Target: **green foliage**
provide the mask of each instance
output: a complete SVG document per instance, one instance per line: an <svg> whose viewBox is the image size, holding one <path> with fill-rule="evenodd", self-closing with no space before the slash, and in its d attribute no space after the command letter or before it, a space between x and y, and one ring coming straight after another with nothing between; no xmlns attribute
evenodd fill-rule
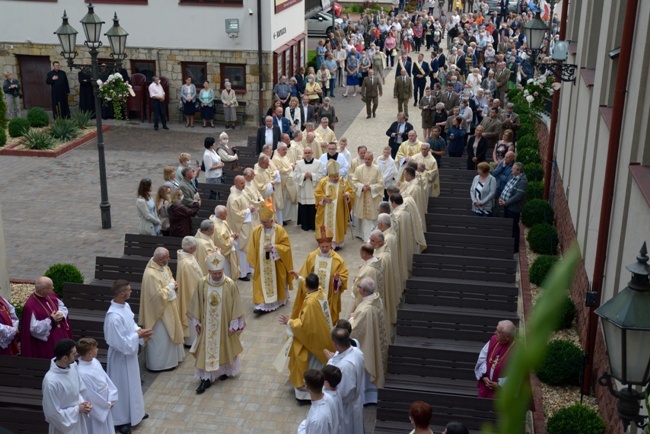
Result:
<svg viewBox="0 0 650 434"><path fill-rule="evenodd" d="M558 339L548 343L548 351L541 366L537 371L537 375L540 381L552 386L575 385L580 385L580 372L583 362L583 353L582 349L571 341Z"/></svg>
<svg viewBox="0 0 650 434"><path fill-rule="evenodd" d="M64 142L70 141L78 136L80 132L74 119L61 118L57 118L53 123L50 128L50 135L57 140Z"/></svg>
<svg viewBox="0 0 650 434"><path fill-rule="evenodd" d="M547 343L559 318L559 311L562 301L562 296L572 282L574 272L580 259L580 251L575 244L568 250L564 260L558 263L551 272L545 284L546 288L539 297L533 309L532 315L528 318L526 330L520 330L520 336L514 350L504 374L508 379L503 388L498 389L496 407L498 414L498 426L484 428L483 433L514 434L520 434L524 431L525 413L530 409L531 389L529 376L543 361L547 348Z"/></svg>
<svg viewBox="0 0 650 434"><path fill-rule="evenodd" d="M14 118L9 122L8 129L9 135L12 137L21 137L25 135L30 129L30 125L28 120L24 118Z"/></svg>
<svg viewBox="0 0 650 434"><path fill-rule="evenodd" d="M315 50L308 50L307 61L307 70L311 65L315 70L316 66L316 63L317 51Z"/></svg>
<svg viewBox="0 0 650 434"><path fill-rule="evenodd" d="M1 128L0 129L0 148L5 146L7 141L7 135L5 129Z"/></svg>
<svg viewBox="0 0 650 434"><path fill-rule="evenodd" d="M57 142L55 138L53 137L47 132L41 130L37 130L31 129L24 136L24 146L29 149L36 150L44 150L49 149L55 146Z"/></svg>
<svg viewBox="0 0 650 434"><path fill-rule="evenodd" d="M62 297L63 285L68 282L73 283L84 283L84 277L77 267L71 264L53 264L46 272L44 276L48 277L53 280L54 290L59 297Z"/></svg>
<svg viewBox="0 0 650 434"><path fill-rule="evenodd" d="M524 165L537 164L541 163L541 159L539 153L536 149L530 148L524 148L517 151L516 160L524 164Z"/></svg>
<svg viewBox="0 0 650 434"><path fill-rule="evenodd" d="M551 204L543 199L529 200L524 206L522 211L521 218L522 223L529 228L539 223L544 223L553 224L554 218L554 212Z"/></svg>
<svg viewBox="0 0 650 434"><path fill-rule="evenodd" d="M39 107L34 107L29 109L27 113L27 119L31 127L36 128L47 127L50 123L50 119L46 111Z"/></svg>
<svg viewBox="0 0 650 434"><path fill-rule="evenodd" d="M531 134L524 136L520 136L516 143L516 147L518 152L529 149L537 151L539 147L539 142L536 135Z"/></svg>
<svg viewBox="0 0 650 434"><path fill-rule="evenodd" d="M544 171L542 165L539 163L529 163L524 165L524 172L529 182L530 181L534 180L538 181L544 179Z"/></svg>
<svg viewBox="0 0 650 434"><path fill-rule="evenodd" d="M555 227L546 223L541 223L533 226L528 233L527 240L530 246L531 250L538 254L555 255L559 244L559 239L557 231Z"/></svg>
<svg viewBox="0 0 650 434"><path fill-rule="evenodd" d="M7 107L6 103L4 99L4 91L3 93L1 86L0 88L0 130L5 130L7 127Z"/></svg>
<svg viewBox="0 0 650 434"><path fill-rule="evenodd" d="M560 323L556 329L559 330L568 329L572 327L577 312L575 304L570 296L567 293L564 299L564 303L561 309L562 315L562 319Z"/></svg>
<svg viewBox="0 0 650 434"><path fill-rule="evenodd" d="M543 180L535 180L529 182L527 191L526 196L526 201L534 200L543 198L544 184Z"/></svg>
<svg viewBox="0 0 650 434"><path fill-rule="evenodd" d="M529 278L530 282L538 286L542 285L543 282L546 278L552 267L559 261L559 257L548 255L541 255L534 261L529 270Z"/></svg>
<svg viewBox="0 0 650 434"><path fill-rule="evenodd" d="M603 434L607 431L605 425L599 413L580 403L575 403L574 405L562 409L557 412L548 420L547 427L547 434Z"/></svg>
<svg viewBox="0 0 650 434"><path fill-rule="evenodd" d="M75 123L78 129L83 129L89 127L92 116L92 112L85 110L77 110L72 113L71 118Z"/></svg>

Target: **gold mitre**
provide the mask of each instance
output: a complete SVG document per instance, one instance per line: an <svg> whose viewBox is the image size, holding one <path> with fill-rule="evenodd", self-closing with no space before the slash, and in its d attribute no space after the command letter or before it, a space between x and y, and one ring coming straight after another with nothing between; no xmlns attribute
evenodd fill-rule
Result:
<svg viewBox="0 0 650 434"><path fill-rule="evenodd" d="M209 271L216 271L223 270L225 265L225 257L218 253L214 253L206 259L206 264Z"/></svg>
<svg viewBox="0 0 650 434"><path fill-rule="evenodd" d="M328 161L326 166L327 170L327 175L330 176L339 176L340 166L337 161L332 159Z"/></svg>
<svg viewBox="0 0 650 434"><path fill-rule="evenodd" d="M331 229L323 225L323 226L320 227L320 235L321 236L316 239L319 244L327 243L331 243L333 239L333 233Z"/></svg>
<svg viewBox="0 0 650 434"><path fill-rule="evenodd" d="M259 214L260 220L269 220L273 219L273 211L271 211L268 207L265 202L260 204L259 210Z"/></svg>

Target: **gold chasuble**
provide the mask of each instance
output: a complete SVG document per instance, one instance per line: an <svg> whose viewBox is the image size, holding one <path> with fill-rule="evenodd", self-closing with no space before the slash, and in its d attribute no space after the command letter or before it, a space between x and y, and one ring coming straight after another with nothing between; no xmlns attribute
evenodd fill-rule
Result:
<svg viewBox="0 0 650 434"><path fill-rule="evenodd" d="M354 215L358 218L373 221L377 219L378 213L377 209L379 204L382 200L384 191L384 180L382 171L375 163L368 166L364 163L356 168L352 173L350 181L355 191ZM370 191L363 191L364 185L369 185Z"/></svg>
<svg viewBox="0 0 650 434"><path fill-rule="evenodd" d="M400 192L404 199L406 197L411 197L415 202L418 211L420 216L420 221L424 222L426 211L426 199L425 192L419 182L417 178L415 178L409 182L407 181L403 181L400 186Z"/></svg>
<svg viewBox="0 0 650 434"><path fill-rule="evenodd" d="M221 255L225 257L228 262L228 267L224 269L228 277L237 279L240 275L240 269L239 258L236 249L232 231L227 221L220 219L214 215L210 215L210 219L214 224L214 231L212 235L212 240L215 246L221 250Z"/></svg>
<svg viewBox="0 0 650 434"><path fill-rule="evenodd" d="M334 351L330 333L333 325L331 319L327 317L324 311L327 307L325 303L326 297L321 289L306 294L300 310L296 318L289 320L288 325L291 329L293 338L289 352L289 360L290 380L296 388L304 386L304 373L309 368L308 364L309 352L321 362L326 365L327 361L323 350Z"/></svg>
<svg viewBox="0 0 650 434"><path fill-rule="evenodd" d="M271 304L287 300L286 287L292 283L292 277L288 272L293 269L292 252L289 238L286 232L281 226L273 224L272 228L267 230L261 225L253 230L248 247L247 259L254 271L253 282L253 301L254 305ZM267 254L263 248L268 245L274 249ZM265 211L270 213L267 207L262 207ZM266 219L261 215L262 220Z"/></svg>
<svg viewBox="0 0 650 434"><path fill-rule="evenodd" d="M198 284L203 279L204 275L196 259L193 254L178 250L177 255L177 272L176 279L178 286L178 302L180 319L182 324L184 338L190 338L190 324L186 314L191 300Z"/></svg>
<svg viewBox="0 0 650 434"><path fill-rule="evenodd" d="M427 196L438 197L440 194L440 190L439 171L438 167L437 162L430 152L426 157L419 153L414 156L412 160L418 163L425 163L425 170L423 174L426 178L428 187ZM427 203L428 205L428 198Z"/></svg>
<svg viewBox="0 0 650 434"><path fill-rule="evenodd" d="M232 186L227 201L227 221L231 229L240 235L237 240L239 250L246 251L251 232L254 227L253 222L253 217L257 217L257 223L255 226L259 224L259 219L256 214L250 211L250 205L256 205L248 200L244 192L239 190L234 186Z"/></svg>
<svg viewBox="0 0 650 434"><path fill-rule="evenodd" d="M317 228L324 226L333 229L333 241L335 245L344 243L345 236L347 231L350 212L354 202L354 191L348 182L344 178L339 178L337 182L331 182L329 177L334 175L334 168L338 179L338 170L339 165L333 160L328 161L328 176L320 180L314 190L314 194L316 202L316 220L315 225ZM327 203L323 202L326 198L332 201ZM317 239L319 235L317 231L316 235ZM347 199L345 195L347 192Z"/></svg>
<svg viewBox="0 0 650 434"><path fill-rule="evenodd" d="M198 320L201 325L201 331L196 342L189 351L196 359L195 367L206 372L217 371L221 365L234 365L235 357L243 352L239 333L243 329L245 312L238 288L233 280L224 275L223 279L219 282L214 283L210 280L210 276L205 276L198 284L188 310L189 315ZM231 329L237 333L228 334Z"/></svg>
<svg viewBox="0 0 650 434"><path fill-rule="evenodd" d="M362 302L358 305L350 319L352 330L350 337L358 340L360 344L360 348L364 355L364 367L371 378L371 382L379 388L384 386L388 352L389 341L386 329L386 320L384 316L384 309L380 294L375 294L365 297Z"/></svg>
<svg viewBox="0 0 650 434"><path fill-rule="evenodd" d="M298 273L303 279L300 279L299 285L291 316L292 319L298 318L301 311L306 292L306 288L304 279L308 274L313 273L318 275L321 288L323 288L323 292L328 301L333 324L338 321L341 308L341 295L347 288L347 284L349 272L345 263L340 255L332 250L325 256L321 256L319 247L310 253ZM340 274L340 283L334 282L334 275Z"/></svg>
<svg viewBox="0 0 650 434"><path fill-rule="evenodd" d="M183 329L179 314L178 303L178 299L169 292L174 291L169 288L169 284L175 282L171 271L168 266L161 266L150 259L144 273L141 285L141 299L139 313L139 322L145 329L152 329L157 321L161 321L170 338L174 344L183 344Z"/></svg>
<svg viewBox="0 0 650 434"><path fill-rule="evenodd" d="M215 245L211 236L203 234L200 230L197 230L195 237L197 240L197 249L194 255L199 266L202 272L202 277L209 273L208 272L205 261L211 255L216 252L217 248Z"/></svg>
<svg viewBox="0 0 650 434"><path fill-rule="evenodd" d="M401 293L402 282L400 281L399 266L398 261L391 260L400 253L398 252L392 254L388 244L386 242L386 233L384 233L385 242L383 246L375 249L375 257L381 261L384 283L384 290L382 294L382 301L384 306L387 324L388 326L387 331L390 335L391 329L389 326L396 323L396 312L399 298L398 297Z"/></svg>

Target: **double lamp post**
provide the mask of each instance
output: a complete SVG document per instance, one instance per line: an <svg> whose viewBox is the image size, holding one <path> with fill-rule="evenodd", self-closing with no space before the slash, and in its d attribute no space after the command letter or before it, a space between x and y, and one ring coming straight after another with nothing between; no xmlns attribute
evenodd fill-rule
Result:
<svg viewBox="0 0 650 434"><path fill-rule="evenodd" d="M101 41L101 28L104 23L94 12L94 7L91 1L88 5L88 12L81 20L86 39L84 43L88 48L91 56L91 65L73 63L78 54L76 48L76 38L78 33L68 22L68 18L65 10L62 19L62 24L55 33L59 39L62 49L61 55L67 60L68 67L80 69L91 76L94 90L95 113L97 133L98 158L100 177L101 201L100 205L102 228L107 229L111 228L110 204L108 198L106 170L101 112L101 103L99 97L99 86L97 82L100 72L103 74L107 72L121 69L123 61L126 57L126 41L128 34L120 25L116 13L113 19L113 26L104 34L108 38L111 50L110 56L114 60L114 64L98 67L98 60L99 48L103 45Z"/></svg>

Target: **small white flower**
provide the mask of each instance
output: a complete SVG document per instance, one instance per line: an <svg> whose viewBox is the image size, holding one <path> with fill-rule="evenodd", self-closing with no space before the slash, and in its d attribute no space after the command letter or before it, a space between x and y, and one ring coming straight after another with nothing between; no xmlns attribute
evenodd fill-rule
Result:
<svg viewBox="0 0 650 434"><path fill-rule="evenodd" d="M530 78L532 79L529 79L527 80L527 84L530 84L534 82L534 79Z"/></svg>
<svg viewBox="0 0 650 434"><path fill-rule="evenodd" d="M525 99L527 100L529 104L533 102L534 101L534 97L531 95L527 95Z"/></svg>
<svg viewBox="0 0 650 434"><path fill-rule="evenodd" d="M123 76L118 72L112 75L114 75L114 78L118 78L122 80L123 80Z"/></svg>
<svg viewBox="0 0 650 434"><path fill-rule="evenodd" d="M102 80L100 79L97 80L97 85L101 87L103 84Z"/></svg>

